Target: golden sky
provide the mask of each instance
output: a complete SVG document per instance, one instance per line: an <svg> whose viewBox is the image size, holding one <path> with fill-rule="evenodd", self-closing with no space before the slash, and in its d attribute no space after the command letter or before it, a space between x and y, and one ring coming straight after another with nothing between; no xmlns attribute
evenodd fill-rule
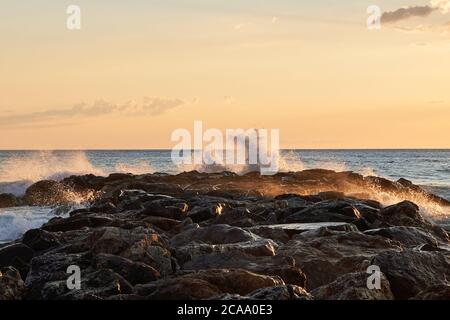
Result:
<svg viewBox="0 0 450 320"><path fill-rule="evenodd" d="M438 4L427 1L376 1L385 14L381 30L367 30L367 9L375 1L321 0L309 2L289 0L269 1L246 0L240 1L220 0L98 1L25 1L3 0L0 6L0 149L116 149L171 148L170 134L177 128L192 128L194 120L203 120L205 128L279 128L282 148L450 148L450 15L445 8L446 0ZM81 9L81 30L66 29L66 6L77 3Z"/></svg>

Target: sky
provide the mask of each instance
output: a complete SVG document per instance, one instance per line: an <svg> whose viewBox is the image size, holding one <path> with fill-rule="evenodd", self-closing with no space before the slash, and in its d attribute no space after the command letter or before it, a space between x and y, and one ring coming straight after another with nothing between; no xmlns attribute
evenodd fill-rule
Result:
<svg viewBox="0 0 450 320"><path fill-rule="evenodd" d="M202 120L205 128L256 128L279 129L281 148L341 149L347 148L450 148L450 12L449 0L317 0L313 1L293 0L132 0L126 1L104 0L2 0L0 4L0 149L159 149L172 148L171 133L178 128L193 129L194 120ZM68 5L78 5L81 10L81 30L69 30L66 26ZM368 30L369 5L378 5L382 13L380 30Z"/></svg>

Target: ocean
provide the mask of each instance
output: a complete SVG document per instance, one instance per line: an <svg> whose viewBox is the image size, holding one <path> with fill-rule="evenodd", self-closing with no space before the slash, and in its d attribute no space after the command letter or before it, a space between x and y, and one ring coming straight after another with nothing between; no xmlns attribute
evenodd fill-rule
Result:
<svg viewBox="0 0 450 320"><path fill-rule="evenodd" d="M44 179L53 179L58 180L68 176L92 173L98 175L107 175L114 172L141 174L155 172L163 172L173 174L198 168L191 166L176 166L171 162L171 150L89 150L87 151L0 151L0 193L11 193L19 196L23 194L28 186L37 181ZM394 180L401 178L407 179L450 201L450 150L446 150L282 150L280 160L280 171L296 171L315 168L331 169L337 171L353 171L366 175L375 175ZM39 227L61 211L56 208L30 207L0 208L0 243L13 240L21 236L26 230Z"/></svg>

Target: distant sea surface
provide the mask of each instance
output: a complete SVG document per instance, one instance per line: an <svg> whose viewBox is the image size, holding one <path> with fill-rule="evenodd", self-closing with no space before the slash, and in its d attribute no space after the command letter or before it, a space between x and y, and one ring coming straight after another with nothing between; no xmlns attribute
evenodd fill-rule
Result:
<svg viewBox="0 0 450 320"><path fill-rule="evenodd" d="M60 179L73 174L77 175L91 173L98 175L107 175L114 172L132 173L139 174L154 172L174 173L196 169L192 166L178 167L171 162L171 150L89 150L87 151L0 151L0 193L12 193L16 195L22 195L28 186L34 182L44 179ZM281 151L280 167L281 171L297 171L306 169L319 168L329 169L337 171L353 171L366 175L373 175L385 177L394 180L405 178L426 188L436 194L450 200L450 150L444 150L285 150ZM51 208L23 208L0 209L0 242L17 238L27 229L38 227L54 214Z"/></svg>

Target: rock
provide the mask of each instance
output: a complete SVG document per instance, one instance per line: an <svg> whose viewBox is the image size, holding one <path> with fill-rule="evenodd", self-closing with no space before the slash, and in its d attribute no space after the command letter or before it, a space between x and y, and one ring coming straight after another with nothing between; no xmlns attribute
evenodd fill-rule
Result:
<svg viewBox="0 0 450 320"><path fill-rule="evenodd" d="M144 222L154 226L165 231L169 231L174 229L176 228L180 228L182 224L182 222L178 220L171 219L155 216L149 216L142 220L142 222Z"/></svg>
<svg viewBox="0 0 450 320"><path fill-rule="evenodd" d="M80 229L86 227L94 228L106 225L111 224L113 220L108 217L90 215L88 216L80 216L76 215L71 217L63 219L64 218L58 218L50 220L50 221L42 226L42 229L50 232L67 231Z"/></svg>
<svg viewBox="0 0 450 320"><path fill-rule="evenodd" d="M97 254L101 253L117 255L137 262L142 262L156 269L163 275L167 275L173 272L171 256L170 251L166 249L160 241L158 234L149 229L140 227L129 230L113 227L104 227L93 230L86 241L91 252Z"/></svg>
<svg viewBox="0 0 450 320"><path fill-rule="evenodd" d="M21 273L22 278L25 278L28 272L30 262L34 255L34 251L29 247L23 244L18 243L16 244L12 244L4 247L0 249L0 267L7 267L11 266L17 269Z"/></svg>
<svg viewBox="0 0 450 320"><path fill-rule="evenodd" d="M417 227L428 231L439 238L446 242L450 242L450 238L447 232L441 228L435 225L433 225L422 217L419 211L419 207L415 204L409 201L404 201L399 203L385 208L380 211L380 215L385 223L394 226L402 226Z"/></svg>
<svg viewBox="0 0 450 320"><path fill-rule="evenodd" d="M0 208L4 208L13 207L17 206L19 203L18 199L12 194L8 194L2 193L4 194L0 194Z"/></svg>
<svg viewBox="0 0 450 320"><path fill-rule="evenodd" d="M81 279L81 290L68 290L66 281L64 280L52 282L47 282L42 288L42 299L47 300L59 299L66 300L100 300L105 299L111 296L115 296L121 294L130 294L134 288L122 277L110 269L99 269L99 270L83 273Z"/></svg>
<svg viewBox="0 0 450 320"><path fill-rule="evenodd" d="M253 256L247 253L241 252L226 252L220 253L216 252L196 257L189 261L185 262L181 262L181 268L185 270L200 270L224 268L227 269L242 269L261 274L280 277L285 283L297 285L305 288L307 279L305 275L297 265L294 259L290 257L280 256Z"/></svg>
<svg viewBox="0 0 450 320"><path fill-rule="evenodd" d="M0 269L0 300L21 300L25 294L26 288L19 272L19 271L12 267L4 267Z"/></svg>
<svg viewBox="0 0 450 320"><path fill-rule="evenodd" d="M282 229L283 228L270 227L270 225L267 227L263 225L263 226L252 227L247 229L248 230L253 233L263 238L271 239L279 243L284 243L289 242L290 238L289 234Z"/></svg>
<svg viewBox="0 0 450 320"><path fill-rule="evenodd" d="M415 296L410 299L415 300L450 300L450 284L448 283L446 284L439 284L427 287L426 289L420 292Z"/></svg>
<svg viewBox="0 0 450 320"><path fill-rule="evenodd" d="M427 244L437 248L438 247L438 243L435 237L428 232L416 227L411 227L398 226L394 227L375 229L365 231L364 233L370 235L376 235L400 242L406 247L411 248L424 244Z"/></svg>
<svg viewBox="0 0 450 320"><path fill-rule="evenodd" d="M68 202L73 191L68 187L60 182L49 180L42 180L31 185L26 191L24 198L25 202L30 205L49 206L61 204Z"/></svg>
<svg viewBox="0 0 450 320"><path fill-rule="evenodd" d="M210 244L193 242L181 247L174 248L173 251L179 263L181 264L201 256L212 253L223 253L227 252L240 253L245 253L256 257L261 256L275 256L275 251L278 245L269 239L260 239L260 240L227 244L210 245Z"/></svg>
<svg viewBox="0 0 450 320"><path fill-rule="evenodd" d="M350 224L339 222L319 222L317 223L298 223L284 224L266 225L253 227L246 229L254 233L258 233L257 229L258 230L262 228L277 229L284 231L287 235L291 236L297 234L299 234L306 231L315 230L323 227L328 228L331 230L336 230L343 229L347 227L351 228L353 227L354 231L357 231L355 227L350 225Z"/></svg>
<svg viewBox="0 0 450 320"><path fill-rule="evenodd" d="M188 208L188 205L184 202L180 202L175 199L175 201L171 200L169 203L165 200L159 200L153 201L146 205L145 209L140 211L140 215L149 216L157 216L171 219L180 220L185 219Z"/></svg>
<svg viewBox="0 0 450 320"><path fill-rule="evenodd" d="M312 300L311 294L309 294L301 287L293 285L285 285L283 286L277 286L259 289L247 295L248 298L252 300Z"/></svg>
<svg viewBox="0 0 450 320"><path fill-rule="evenodd" d="M193 241L196 241L211 244L222 244L243 242L260 240L260 237L252 233L241 228L227 225L212 225L210 226L187 230L171 238L170 243L171 247L181 246Z"/></svg>
<svg viewBox="0 0 450 320"><path fill-rule="evenodd" d="M160 273L154 268L150 266L140 262L134 262L128 259L118 256L107 254L99 254L94 257L93 262L95 269L110 269L119 274L123 276L129 283L133 285L146 283L157 280L161 277Z"/></svg>
<svg viewBox="0 0 450 320"><path fill-rule="evenodd" d="M182 276L157 281L142 285L135 286L135 294L146 297L147 299L170 300L178 300L207 299L225 293L245 295L260 288L276 286L284 284L281 278L265 276L242 270L229 270L225 269L215 270L211 270L201 271L187 274Z"/></svg>
<svg viewBox="0 0 450 320"><path fill-rule="evenodd" d="M216 216L215 212L213 212L212 208L206 207L196 207L192 209L187 213L187 216L193 220L193 222L199 223L200 222L214 218Z"/></svg>
<svg viewBox="0 0 450 320"><path fill-rule="evenodd" d="M367 286L367 281L370 274L363 272L356 272L354 273L349 273L342 276L330 283L315 289L311 293L315 300L393 300L394 297L391 291L390 285L385 275L381 273L380 285L381 285L380 289L369 289Z"/></svg>
<svg viewBox="0 0 450 320"><path fill-rule="evenodd" d="M372 258L382 252L387 251L402 251L401 244L382 237L366 235L358 232L342 232L323 229L318 229L322 232L313 237L301 234L278 249L277 255L293 257L296 261L296 265L306 274L307 280L307 289L314 289L329 283L335 280L340 276L348 273L361 271L363 266Z"/></svg>
<svg viewBox="0 0 450 320"><path fill-rule="evenodd" d="M48 232L42 229L31 229L25 233L22 239L22 243L26 245L36 251L43 251L60 245L60 242L58 238L55 234Z"/></svg>
<svg viewBox="0 0 450 320"><path fill-rule="evenodd" d="M376 256L371 260L371 265L377 265L386 276L391 286L391 289L396 299L408 299L417 295L422 291L427 289L431 285L438 285L445 284L450 277L450 264L445 256L439 252L423 252L412 250L407 250L400 252L387 251Z"/></svg>
<svg viewBox="0 0 450 320"><path fill-rule="evenodd" d="M353 206L346 201L336 200L327 200L315 204L309 207L291 215L285 218L285 222L290 223L306 223L329 222L352 222L356 220L361 219L362 217L358 210Z"/></svg>

